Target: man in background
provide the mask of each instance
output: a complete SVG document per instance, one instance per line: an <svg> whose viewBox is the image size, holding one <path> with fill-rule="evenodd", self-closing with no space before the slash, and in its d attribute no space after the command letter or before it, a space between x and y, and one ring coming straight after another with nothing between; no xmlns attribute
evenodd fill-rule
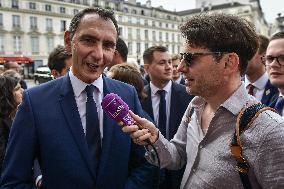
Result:
<svg viewBox="0 0 284 189"><path fill-rule="evenodd" d="M180 63L180 56L177 54L176 54L172 56L172 61L173 73L172 80L177 83L180 84L184 85L185 83L185 82L184 78L183 78L181 73L179 72L177 68L178 68L178 66Z"/></svg>
<svg viewBox="0 0 284 189"><path fill-rule="evenodd" d="M269 78L272 84L273 85L278 88L280 94L276 94L273 102L270 107L274 107L278 112L281 116L284 116L284 107L283 109L284 103L284 96L283 98L284 92L284 33L283 31L281 32L275 33L270 39L266 54L264 58L265 63L267 67Z"/></svg>
<svg viewBox="0 0 284 189"><path fill-rule="evenodd" d="M48 61L48 66L51 71L51 74L56 78L63 76L67 73L72 65L72 55L65 50L64 46L59 45L49 54Z"/></svg>
<svg viewBox="0 0 284 189"><path fill-rule="evenodd" d="M261 58L265 56L267 47L269 42L268 38L262 35L258 35L258 40L259 46L257 51L253 58L249 61L246 72L245 79L245 85L247 90L249 94L255 97L264 104L268 106L272 103L273 95L278 94L278 90L277 87L273 86L270 81L267 73L265 64Z"/></svg>
<svg viewBox="0 0 284 189"><path fill-rule="evenodd" d="M116 48L115 52L114 53L113 59L111 63L108 67L108 71L112 66L119 64L126 63L127 61L128 52L128 48L126 44L122 38L121 40L120 36L117 41Z"/></svg>
<svg viewBox="0 0 284 189"><path fill-rule="evenodd" d="M145 86L145 90L147 94L146 99L142 103L142 107L155 122L158 127L162 133L168 140L172 139L177 131L179 124L186 109L189 103L193 97L187 94L186 89L183 85L178 84L172 81L172 60L167 48L163 46L154 46L145 50L143 54L144 66L145 70L149 75L151 80L149 84ZM183 173L183 169L176 171L172 171L164 169L161 173L162 173L162 177L160 187L160 189L175 189L180 187L180 184Z"/></svg>

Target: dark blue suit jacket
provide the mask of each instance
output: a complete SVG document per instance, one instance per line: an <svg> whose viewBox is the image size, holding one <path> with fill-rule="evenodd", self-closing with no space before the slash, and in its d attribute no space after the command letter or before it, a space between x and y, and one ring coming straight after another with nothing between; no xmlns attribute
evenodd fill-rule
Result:
<svg viewBox="0 0 284 189"><path fill-rule="evenodd" d="M266 105L269 106L275 101L275 96L277 100L277 98L279 94L279 91L277 87L273 86L270 82L270 80L268 80L267 84L266 82L265 90L262 97L261 102Z"/></svg>
<svg viewBox="0 0 284 189"><path fill-rule="evenodd" d="M178 128L181 122L182 118L189 103L192 99L194 97L190 95L186 92L186 88L183 85L172 82L171 95L170 109L169 128L169 139L172 139L177 131ZM170 171L166 170L164 174L165 174L161 184L161 189L175 189L180 187L180 183L183 175L184 169L176 171ZM144 110L148 113L150 117L154 120L152 105L151 92L150 85L146 85L148 86L145 86L145 90L148 96L147 97L142 103L142 106Z"/></svg>
<svg viewBox="0 0 284 189"><path fill-rule="evenodd" d="M23 102L18 111L11 132L6 157L4 161L1 183L2 188L15 188L24 189L33 188L32 169L35 157L39 160L43 177L43 188L54 189L59 188L64 189L133 189L152 188L152 182L154 175L153 167L146 162L144 158L144 148L134 144L129 136L121 131L121 127L114 121L104 114L102 150L99 172L96 176L91 168L90 157L81 122L69 76L68 75L63 77L27 90L24 94ZM142 109L135 90L132 86L104 77L104 95L111 92L117 94L129 105L130 109L142 116Z"/></svg>

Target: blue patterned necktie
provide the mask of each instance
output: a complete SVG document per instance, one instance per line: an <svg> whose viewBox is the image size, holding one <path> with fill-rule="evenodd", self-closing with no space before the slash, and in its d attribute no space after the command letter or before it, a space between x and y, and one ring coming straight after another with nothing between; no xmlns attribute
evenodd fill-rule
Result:
<svg viewBox="0 0 284 189"><path fill-rule="evenodd" d="M158 126L160 131L165 138L167 138L166 131L166 122L167 118L166 113L166 105L165 94L165 90L158 90L157 92L160 96L159 111L159 115Z"/></svg>
<svg viewBox="0 0 284 189"><path fill-rule="evenodd" d="M284 100L283 96L279 96L277 100L274 108L276 109L278 113L282 116L282 112L284 104Z"/></svg>
<svg viewBox="0 0 284 189"><path fill-rule="evenodd" d="M87 85L89 86L86 86L85 90L87 94L86 111L86 139L88 146L89 151L92 159L92 162L95 172L97 172L98 168L101 151L101 140L100 133L99 122L96 104L93 98L93 91L94 91L96 87L92 85Z"/></svg>

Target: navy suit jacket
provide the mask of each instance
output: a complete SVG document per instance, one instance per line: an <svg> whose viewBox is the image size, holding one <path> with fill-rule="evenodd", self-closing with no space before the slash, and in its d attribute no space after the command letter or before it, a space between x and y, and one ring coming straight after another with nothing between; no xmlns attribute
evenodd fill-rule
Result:
<svg viewBox="0 0 284 189"><path fill-rule="evenodd" d="M103 128L102 153L97 176L91 168L90 157L84 133L69 76L67 75L63 77L30 89L24 92L24 96L23 101L18 111L12 127L7 149L6 157L4 161L1 183L2 188L29 189L33 188L32 169L35 157L39 162L43 177L43 188L54 189L58 188L65 189L133 189L152 188L152 182L154 175L153 167L145 161L144 157L145 151L143 147L134 144L129 136L121 131L121 127L104 113ZM140 115L143 115L142 109L135 90L132 86L104 77L104 95L111 92L117 94L129 105L130 109Z"/></svg>
<svg viewBox="0 0 284 189"><path fill-rule="evenodd" d="M276 97L276 101L279 94L279 91L277 87L273 86L270 82L270 80L268 80L267 84L266 82L265 90L262 97L261 102L266 105L269 106L275 101L275 97Z"/></svg>
<svg viewBox="0 0 284 189"><path fill-rule="evenodd" d="M183 85L172 82L171 93L170 111L169 126L169 139L172 139L177 131L187 107L190 102L194 96L189 95L186 91L186 89ZM180 187L180 183L183 175L184 169L180 170L174 171L165 170L161 173L164 178L161 182L160 188L165 189L176 189ZM154 121L151 94L151 90L150 85L148 85L144 87L147 94L147 98L143 101L142 102L142 106L143 108Z"/></svg>

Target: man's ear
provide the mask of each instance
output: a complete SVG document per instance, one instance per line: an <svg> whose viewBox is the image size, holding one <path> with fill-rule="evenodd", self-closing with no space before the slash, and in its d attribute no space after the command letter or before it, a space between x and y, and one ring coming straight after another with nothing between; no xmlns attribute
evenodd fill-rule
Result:
<svg viewBox="0 0 284 189"><path fill-rule="evenodd" d="M65 48L68 53L72 53L71 48L71 43L70 32L69 31L65 31L64 36L64 42Z"/></svg>
<svg viewBox="0 0 284 189"><path fill-rule="evenodd" d="M229 72L234 71L234 72L239 69L239 56L235 53L228 53L226 58L225 59L225 67L223 67L229 71Z"/></svg>
<svg viewBox="0 0 284 189"><path fill-rule="evenodd" d="M147 73L148 73L149 67L151 65L147 64L144 64L144 69L146 72Z"/></svg>

